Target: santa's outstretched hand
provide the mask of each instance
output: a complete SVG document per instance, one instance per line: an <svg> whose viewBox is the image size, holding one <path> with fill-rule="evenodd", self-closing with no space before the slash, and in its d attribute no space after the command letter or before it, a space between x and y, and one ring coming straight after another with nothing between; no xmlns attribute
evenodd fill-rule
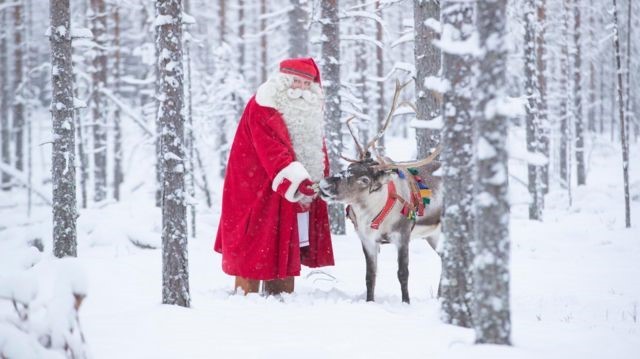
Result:
<svg viewBox="0 0 640 359"><path fill-rule="evenodd" d="M311 179L306 179L301 182L301 183L298 188L298 191L302 194L306 196L313 197L317 196L319 189L318 185L310 180Z"/></svg>

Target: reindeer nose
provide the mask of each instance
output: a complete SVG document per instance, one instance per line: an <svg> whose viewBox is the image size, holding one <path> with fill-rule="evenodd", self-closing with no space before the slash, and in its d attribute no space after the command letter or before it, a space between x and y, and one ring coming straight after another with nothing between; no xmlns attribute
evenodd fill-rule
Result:
<svg viewBox="0 0 640 359"><path fill-rule="evenodd" d="M320 191L325 194L330 195L336 194L335 193L337 183L337 181L333 180L332 182L333 177L329 177L329 178L322 179L319 183Z"/></svg>

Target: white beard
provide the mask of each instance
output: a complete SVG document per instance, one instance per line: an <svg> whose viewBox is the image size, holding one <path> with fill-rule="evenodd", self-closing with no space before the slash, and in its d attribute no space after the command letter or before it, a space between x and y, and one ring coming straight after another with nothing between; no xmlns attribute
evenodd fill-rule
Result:
<svg viewBox="0 0 640 359"><path fill-rule="evenodd" d="M313 83L309 89L316 101L308 101L302 97L298 98L291 98L287 93L292 82L292 75L277 73L258 89L256 100L260 105L272 107L279 111L282 116L288 130L297 161L301 162L310 175L313 181L320 181L324 176L324 161L323 140L324 136L323 125L323 98L321 88L317 83Z"/></svg>

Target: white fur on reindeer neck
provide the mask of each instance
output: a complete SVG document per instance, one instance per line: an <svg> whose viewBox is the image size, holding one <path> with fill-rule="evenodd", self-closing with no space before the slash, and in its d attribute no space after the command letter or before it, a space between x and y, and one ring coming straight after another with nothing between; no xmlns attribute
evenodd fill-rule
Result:
<svg viewBox="0 0 640 359"><path fill-rule="evenodd" d="M301 162L310 175L313 181L320 181L324 176L323 128L323 95L319 83L312 82L309 90L291 90L291 85L293 81L293 75L286 74L278 72L271 76L267 81L258 88L256 95L256 102L262 106L275 108L282 116L289 133L297 161Z"/></svg>

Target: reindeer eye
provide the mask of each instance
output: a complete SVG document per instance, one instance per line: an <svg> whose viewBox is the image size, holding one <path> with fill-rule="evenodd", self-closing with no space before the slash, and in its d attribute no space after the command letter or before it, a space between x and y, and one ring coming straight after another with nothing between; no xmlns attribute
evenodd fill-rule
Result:
<svg viewBox="0 0 640 359"><path fill-rule="evenodd" d="M368 185L370 182L371 181L369 177L365 176L363 176L358 178L357 182L364 185Z"/></svg>

